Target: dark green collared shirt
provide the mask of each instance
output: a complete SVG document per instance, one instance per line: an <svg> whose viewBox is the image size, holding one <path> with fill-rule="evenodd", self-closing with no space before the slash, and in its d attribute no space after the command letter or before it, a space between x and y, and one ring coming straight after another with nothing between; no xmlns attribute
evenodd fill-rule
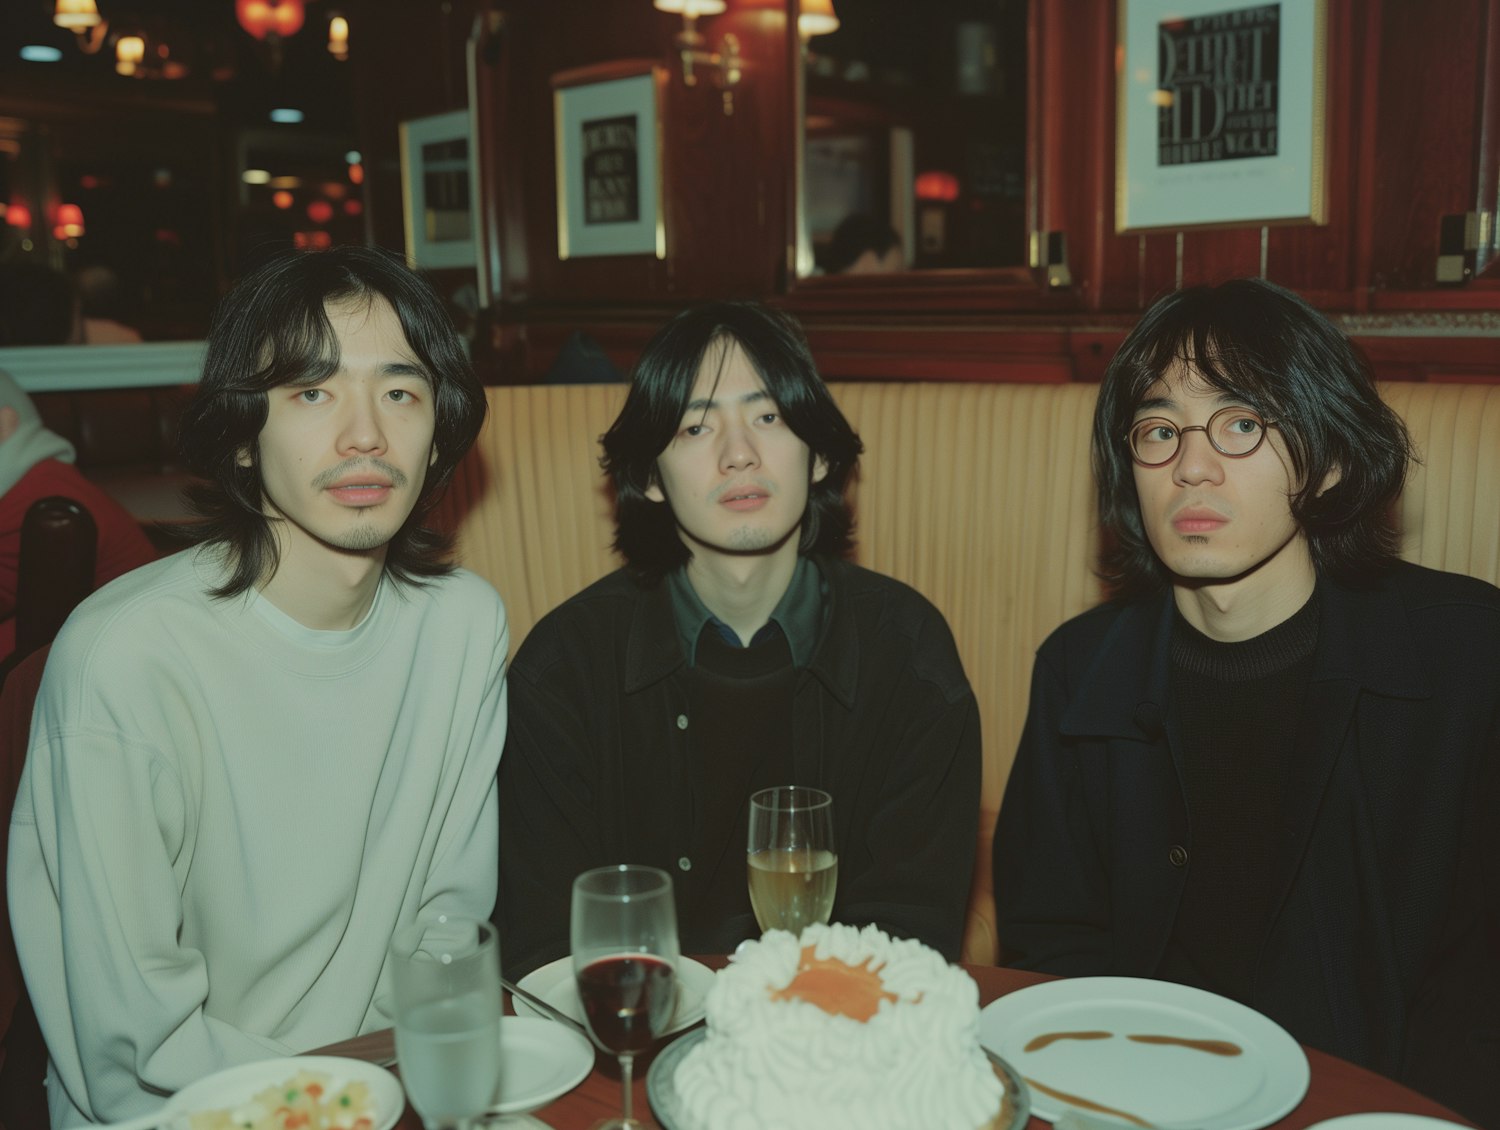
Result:
<svg viewBox="0 0 1500 1130"><path fill-rule="evenodd" d="M795 668L804 668L810 661L823 626L826 584L814 562L806 556L799 556L792 578L767 623L757 631L750 642L752 647L780 633L786 638ZM704 605L688 579L685 567L668 574L667 585L676 626L690 667L696 663L697 644L705 625L711 626L732 647L742 647L738 635Z"/></svg>

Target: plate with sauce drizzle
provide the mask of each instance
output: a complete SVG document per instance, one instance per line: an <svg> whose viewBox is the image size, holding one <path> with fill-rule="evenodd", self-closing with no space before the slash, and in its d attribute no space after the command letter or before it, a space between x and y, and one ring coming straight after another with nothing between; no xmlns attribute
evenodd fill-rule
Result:
<svg viewBox="0 0 1500 1130"><path fill-rule="evenodd" d="M1203 990L1148 978L1083 977L1041 983L1003 996L980 1011L980 1038L983 1046L1009 1063L1030 1086L1033 1115L1053 1122L1067 1109L1108 1117L1145 1130L1258 1130L1282 1118L1300 1103L1309 1085L1310 1069L1301 1047L1281 1026L1246 1006Z"/></svg>

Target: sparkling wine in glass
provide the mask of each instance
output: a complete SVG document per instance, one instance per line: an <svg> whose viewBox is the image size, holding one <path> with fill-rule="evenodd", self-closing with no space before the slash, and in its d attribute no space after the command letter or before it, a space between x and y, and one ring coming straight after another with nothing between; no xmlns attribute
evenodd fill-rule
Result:
<svg viewBox="0 0 1500 1130"><path fill-rule="evenodd" d="M829 922L837 884L837 857L834 843L831 795L821 790L802 786L779 786L755 792L750 801L747 864L749 892L756 919L762 930L781 929L798 934L809 924Z"/></svg>
<svg viewBox="0 0 1500 1130"><path fill-rule="evenodd" d="M592 1130L626 1130L642 1125L632 1117L633 1056L648 1050L668 1024L677 998L675 973L679 952L672 878L661 869L634 865L620 865L587 871L575 878L572 894L571 927L572 962L585 1017L597 1043L617 1055L621 1069L623 1092L621 1117L596 1123Z"/></svg>
<svg viewBox="0 0 1500 1130"><path fill-rule="evenodd" d="M389 946L396 1014L395 1034L399 1070L407 1095L428 1130L466 1126L496 1102L500 1076L500 1033L501 999L499 951L495 929L488 921L445 915L396 930Z"/></svg>

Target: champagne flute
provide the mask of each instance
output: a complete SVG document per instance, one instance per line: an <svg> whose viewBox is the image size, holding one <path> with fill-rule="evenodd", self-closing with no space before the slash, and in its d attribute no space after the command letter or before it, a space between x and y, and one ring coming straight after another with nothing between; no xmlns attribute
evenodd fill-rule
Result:
<svg viewBox="0 0 1500 1130"><path fill-rule="evenodd" d="M802 786L779 786L755 792L750 801L747 862L749 892L756 919L762 930L783 929L798 935L809 924L829 922L837 884L837 858L834 847L831 795L821 790Z"/></svg>
<svg viewBox="0 0 1500 1130"><path fill-rule="evenodd" d="M571 925L572 962L579 994L590 1030L601 1047L615 1053L622 1071L622 1117L596 1122L591 1130L628 1130L642 1125L632 1117L633 1056L648 1050L668 1023L675 1004L675 971L680 950L671 877L661 869L635 865L620 865L587 871L575 879L572 892Z"/></svg>
<svg viewBox="0 0 1500 1130"><path fill-rule="evenodd" d="M410 1101L421 1116L426 1130L465 1126L496 1103L500 1078L500 1034L501 996L499 950L495 928L487 921L443 914L432 921L413 923L394 932L389 949L396 1014L395 1035L400 1075Z"/></svg>

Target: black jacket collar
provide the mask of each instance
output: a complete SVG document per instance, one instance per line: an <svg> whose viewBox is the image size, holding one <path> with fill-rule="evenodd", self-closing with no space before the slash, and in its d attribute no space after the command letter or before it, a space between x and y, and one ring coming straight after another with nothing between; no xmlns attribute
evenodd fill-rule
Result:
<svg viewBox="0 0 1500 1130"><path fill-rule="evenodd" d="M847 710L853 708L859 668L859 643L851 603L857 594L859 571L840 559L817 558L813 559L827 581L829 606L824 630L807 668ZM625 693L633 694L665 678L687 663L673 614L670 594L665 584L641 585L632 609L629 636L626 645Z"/></svg>
<svg viewBox="0 0 1500 1130"><path fill-rule="evenodd" d="M1170 589L1125 605L1111 625L1060 725L1065 735L1153 740L1161 734L1168 698L1170 637L1175 609ZM1373 693L1394 698L1425 699L1432 695L1430 680L1409 651L1390 647L1390 641L1411 638L1408 615L1395 586L1382 580L1358 590L1319 576L1321 612L1311 682L1342 682Z"/></svg>

